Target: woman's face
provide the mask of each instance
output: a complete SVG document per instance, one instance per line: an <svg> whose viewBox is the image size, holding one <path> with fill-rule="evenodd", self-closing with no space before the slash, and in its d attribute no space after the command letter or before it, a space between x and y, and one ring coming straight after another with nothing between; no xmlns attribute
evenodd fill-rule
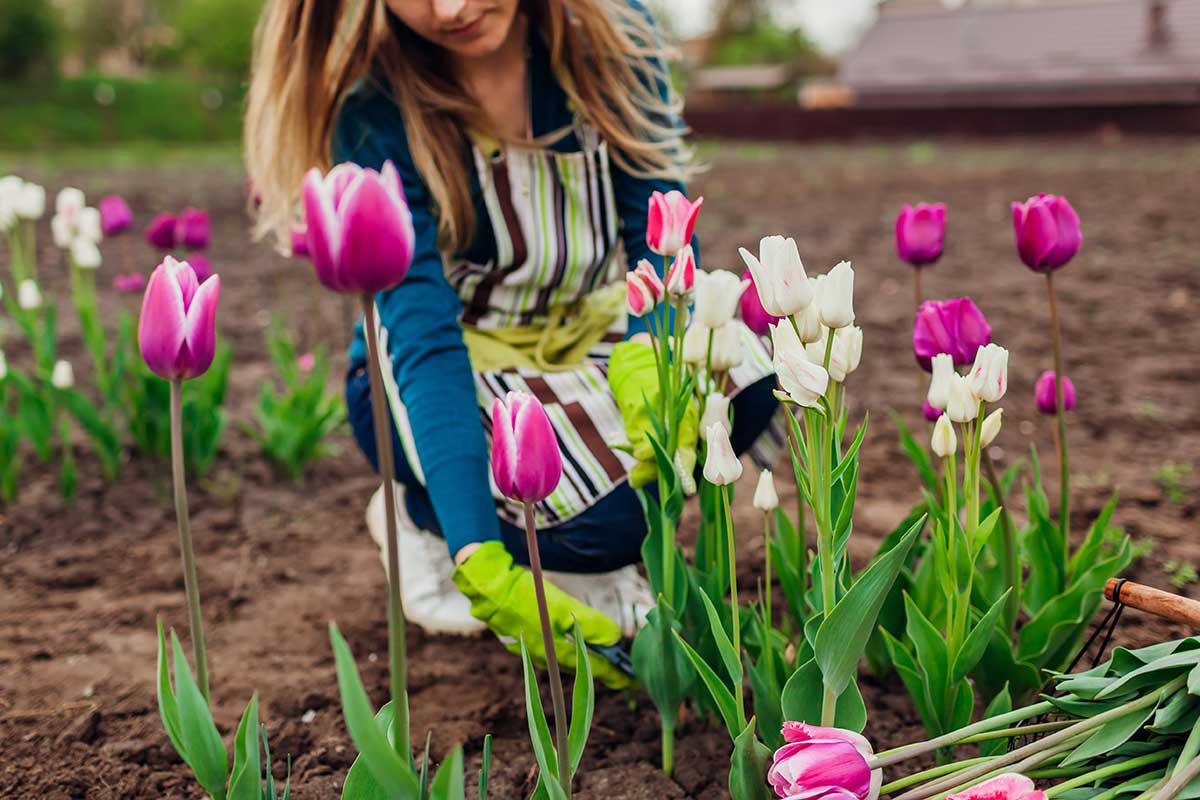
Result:
<svg viewBox="0 0 1200 800"><path fill-rule="evenodd" d="M494 54L508 38L520 0L385 0L387 7L411 30L428 41L462 58L480 58Z"/></svg>

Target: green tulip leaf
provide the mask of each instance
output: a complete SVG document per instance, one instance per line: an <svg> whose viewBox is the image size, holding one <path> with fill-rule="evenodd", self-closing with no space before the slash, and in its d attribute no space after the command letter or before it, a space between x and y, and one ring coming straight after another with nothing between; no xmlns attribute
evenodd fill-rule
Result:
<svg viewBox="0 0 1200 800"><path fill-rule="evenodd" d="M786 720L800 721L815 725L821 724L823 697L823 686L819 667L814 659L809 659L798 667L785 684L781 697L783 715ZM865 727L867 719L866 707L856 683L851 682L845 691L837 699L834 726L860 733Z"/></svg>
<svg viewBox="0 0 1200 800"><path fill-rule="evenodd" d="M172 629L171 634L172 656L174 665L176 698L178 706L182 738L188 753L187 762L192 769L198 781L214 800L224 800L226 783L228 776L228 758L218 731L212 719L208 704L194 678L176 634Z"/></svg>
<svg viewBox="0 0 1200 800"><path fill-rule="evenodd" d="M463 754L461 746L456 746L451 751L438 769L430 789L429 800L463 800L465 796L465 788Z"/></svg>
<svg viewBox="0 0 1200 800"><path fill-rule="evenodd" d="M579 622L575 619L574 628L574 640L576 644L576 664L568 742L572 778L582 758L590 732L594 711L594 686L591 664L584 638Z"/></svg>
<svg viewBox="0 0 1200 800"><path fill-rule="evenodd" d="M262 800L262 766L258 735L259 724L258 711L258 698L256 693L245 710L238 727L234 742L234 760L228 790L228 800Z"/></svg>
<svg viewBox="0 0 1200 800"><path fill-rule="evenodd" d="M736 700L733 694L705 661L682 637L679 633L675 631L675 636L704 684L708 690L732 738L736 738L740 730Z"/></svg>
<svg viewBox="0 0 1200 800"><path fill-rule="evenodd" d="M740 800L771 800L772 792L768 786L766 776L771 761L772 751L756 737L756 720L752 717L745 727L734 739L734 747L730 763L729 788L731 797Z"/></svg>
<svg viewBox="0 0 1200 800"><path fill-rule="evenodd" d="M950 681L955 684L974 669L981 659L1004 612L1007 601L1012 590L1010 587L992 606L968 634L954 660L950 675Z"/></svg>

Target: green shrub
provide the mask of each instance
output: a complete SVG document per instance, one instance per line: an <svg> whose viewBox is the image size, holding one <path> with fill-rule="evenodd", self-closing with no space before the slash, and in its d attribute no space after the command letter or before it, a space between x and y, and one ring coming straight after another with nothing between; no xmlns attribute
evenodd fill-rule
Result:
<svg viewBox="0 0 1200 800"><path fill-rule="evenodd" d="M0 79L9 80L51 76L55 73L62 31L61 21L54 5L46 0L0 0Z"/></svg>
<svg viewBox="0 0 1200 800"><path fill-rule="evenodd" d="M206 72L216 72L231 76L243 77L249 72L253 34L263 4L261 0L184 0L175 19L175 26L179 36L180 55L185 62Z"/></svg>

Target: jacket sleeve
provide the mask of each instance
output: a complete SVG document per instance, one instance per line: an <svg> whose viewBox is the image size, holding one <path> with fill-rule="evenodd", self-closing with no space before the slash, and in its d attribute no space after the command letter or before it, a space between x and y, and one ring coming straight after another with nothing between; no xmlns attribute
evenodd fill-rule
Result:
<svg viewBox="0 0 1200 800"><path fill-rule="evenodd" d="M333 162L348 161L377 170L390 158L399 172L412 215L416 239L413 262L402 284L375 297L386 348L399 398L404 407L424 481L451 555L468 543L500 539L499 523L490 487L487 444L476 397L475 383L459 321L461 302L445 277L430 196L412 162L403 128L403 118L389 97L378 92L361 100L353 93L340 110L333 137ZM351 356L365 359L359 320Z"/></svg>

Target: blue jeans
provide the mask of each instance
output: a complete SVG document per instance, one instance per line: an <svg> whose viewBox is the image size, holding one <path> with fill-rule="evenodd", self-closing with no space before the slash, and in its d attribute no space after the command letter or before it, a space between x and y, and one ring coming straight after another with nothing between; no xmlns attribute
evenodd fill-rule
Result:
<svg viewBox="0 0 1200 800"><path fill-rule="evenodd" d="M538 546L543 566L550 570L580 573L606 572L641 561L641 545L646 533L643 510L634 490L626 481L582 513L552 528L538 531ZM779 403L773 394L775 378L771 376L749 386L732 400L735 423L730 442L739 455L747 450L768 427ZM355 438L363 454L377 471L378 465L368 376L364 365L353 365L347 375L346 396L349 419ZM395 479L405 487L405 505L409 516L418 527L442 535L431 499L407 462L394 422L392 427ZM528 554L524 530L500 519L501 539L516 563L528 566Z"/></svg>

